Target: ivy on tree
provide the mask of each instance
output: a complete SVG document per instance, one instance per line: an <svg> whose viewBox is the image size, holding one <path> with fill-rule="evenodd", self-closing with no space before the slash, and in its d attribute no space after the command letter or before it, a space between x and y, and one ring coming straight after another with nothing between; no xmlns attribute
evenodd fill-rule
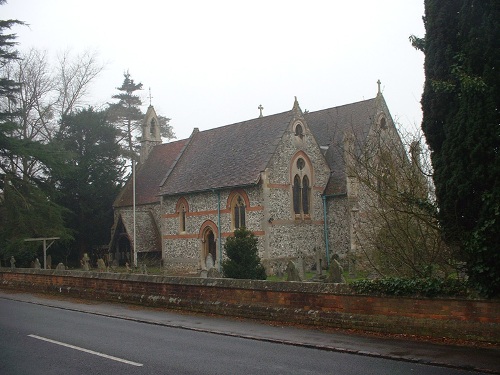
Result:
<svg viewBox="0 0 500 375"><path fill-rule="evenodd" d="M486 296L500 296L500 115L498 111L500 83L498 64L500 60L500 28L499 24L500 12L497 0L457 0L453 1L425 0L425 38L411 38L415 47L425 51L424 69L426 78L422 100L423 118L422 127L431 151L437 202L439 207L439 217L446 241L457 250L458 259L465 262L466 272L472 285Z"/></svg>
<svg viewBox="0 0 500 375"><path fill-rule="evenodd" d="M257 239L252 232L243 227L235 230L234 232L234 236L228 238L225 244L225 250L227 258L222 265L222 269L225 277L239 279L249 279L266 280L266 273L264 268L258 255Z"/></svg>

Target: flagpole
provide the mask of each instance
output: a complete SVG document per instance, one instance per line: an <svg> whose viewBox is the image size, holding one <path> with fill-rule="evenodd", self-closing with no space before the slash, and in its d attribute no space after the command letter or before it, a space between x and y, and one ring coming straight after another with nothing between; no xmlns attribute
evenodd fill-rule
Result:
<svg viewBox="0 0 500 375"><path fill-rule="evenodd" d="M135 167L135 160L132 160L132 167L133 199L133 261L134 267L137 267L137 252L136 231L136 188Z"/></svg>

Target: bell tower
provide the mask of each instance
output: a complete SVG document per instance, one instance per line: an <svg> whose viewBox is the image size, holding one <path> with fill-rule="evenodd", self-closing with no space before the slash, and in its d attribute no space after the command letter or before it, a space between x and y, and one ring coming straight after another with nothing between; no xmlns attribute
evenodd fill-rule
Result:
<svg viewBox="0 0 500 375"><path fill-rule="evenodd" d="M157 116L153 106L151 104L147 110L142 126L141 148L140 153L140 164L144 163L154 146L162 143L160 131L160 127L159 120Z"/></svg>

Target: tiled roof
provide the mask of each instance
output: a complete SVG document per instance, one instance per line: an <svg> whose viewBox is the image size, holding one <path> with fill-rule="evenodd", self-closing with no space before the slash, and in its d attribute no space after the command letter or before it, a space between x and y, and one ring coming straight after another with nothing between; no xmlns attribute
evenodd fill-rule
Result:
<svg viewBox="0 0 500 375"><path fill-rule="evenodd" d="M258 183L261 171L264 171L283 134L293 117L292 110L283 113L262 117L209 130L193 133L189 143L175 167L171 172L160 190L162 194L171 195L203 191L214 189L252 185Z"/></svg>
<svg viewBox="0 0 500 375"><path fill-rule="evenodd" d="M187 139L155 146L145 163L136 172L136 205L159 202L159 195L174 195L240 186L247 186L259 183L260 174L267 166L285 130L293 119L293 110L283 113L262 117L204 131L196 131ZM332 172L325 194L346 193L345 178L345 167L342 152L343 141L345 132L354 134L357 150L361 148L376 115L377 98L303 114L304 118L319 145L328 147L325 156ZM115 207L132 206L132 183L129 181L115 202Z"/></svg>
<svg viewBox="0 0 500 375"><path fill-rule="evenodd" d="M148 158L145 163L139 166L136 170L136 205L140 205L158 202L158 197L160 185L169 170L175 162L188 140L184 140L176 141L155 146L151 151ZM133 201L132 194L133 188L132 183L132 179L130 179L114 203L114 207L133 206Z"/></svg>
<svg viewBox="0 0 500 375"><path fill-rule="evenodd" d="M354 137L354 142L357 153L363 146L370 128L373 123L377 107L377 98L374 98L358 102L304 114L305 120L319 145L324 147L328 147L325 156L331 170L332 174L328 184L325 190L325 194L340 194L346 192L345 165L342 152L344 136L346 132L351 133Z"/></svg>

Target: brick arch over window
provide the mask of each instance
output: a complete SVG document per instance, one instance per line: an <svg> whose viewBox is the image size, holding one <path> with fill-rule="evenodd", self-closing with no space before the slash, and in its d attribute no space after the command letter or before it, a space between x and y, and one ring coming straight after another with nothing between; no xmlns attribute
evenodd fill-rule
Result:
<svg viewBox="0 0 500 375"><path fill-rule="evenodd" d="M231 226L232 230L247 226L246 225L246 217L247 209L250 205L248 196L245 191L241 189L238 189L231 192L228 198L226 206L231 212Z"/></svg>
<svg viewBox="0 0 500 375"><path fill-rule="evenodd" d="M292 188L292 200L293 214L295 215L295 219L310 219L311 195L311 190L314 180L314 172L312 164L308 156L302 151L300 151L292 157L290 167L290 181Z"/></svg>
<svg viewBox="0 0 500 375"><path fill-rule="evenodd" d="M176 212L178 216L179 224L179 233L183 233L186 232L186 220L187 212L189 212L189 206L187 200L183 197L182 197L177 201L176 208Z"/></svg>

